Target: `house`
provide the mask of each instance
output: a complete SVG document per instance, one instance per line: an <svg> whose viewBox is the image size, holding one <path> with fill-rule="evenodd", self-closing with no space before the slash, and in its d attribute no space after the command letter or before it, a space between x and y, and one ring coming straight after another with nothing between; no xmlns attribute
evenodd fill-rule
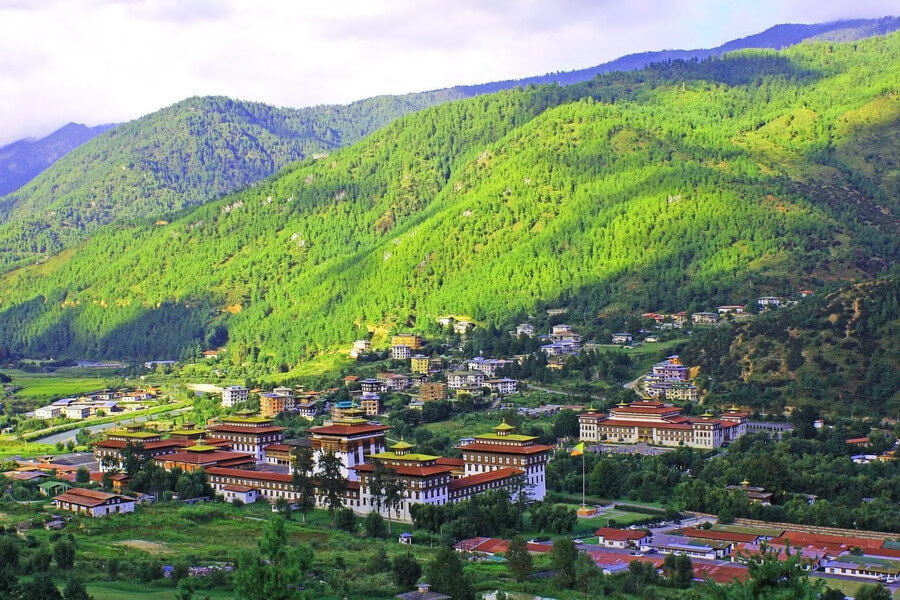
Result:
<svg viewBox="0 0 900 600"><path fill-rule="evenodd" d="M311 399L309 400L303 400L295 403L295 410L298 416L302 417L310 421L314 420L318 412L318 405L316 399Z"/></svg>
<svg viewBox="0 0 900 600"><path fill-rule="evenodd" d="M244 504L251 504L257 501L259 497L259 491L255 488L249 486L234 484L228 484L220 487L220 494L228 502L233 503L238 500Z"/></svg>
<svg viewBox="0 0 900 600"><path fill-rule="evenodd" d="M494 556L495 554L506 553L510 544L509 540L497 538L481 537L475 537L460 541L453 546L456 551L465 554L485 556ZM551 544L543 544L530 542L525 545L530 554L547 554L551 552L552 548Z"/></svg>
<svg viewBox="0 0 900 600"><path fill-rule="evenodd" d="M762 308L776 308L782 305L783 301L781 298L772 296L773 297L762 297L757 300L758 306Z"/></svg>
<svg viewBox="0 0 900 600"><path fill-rule="evenodd" d="M870 441L868 437L861 437L857 438L846 439L846 443L849 445L860 447L868 445Z"/></svg>
<svg viewBox="0 0 900 600"><path fill-rule="evenodd" d="M734 491L744 491L747 495L748 499L751 504L759 504L767 506L771 504L774 494L761 487L750 486L748 481L744 480L740 485L732 485L726 486L726 489Z"/></svg>
<svg viewBox="0 0 900 600"><path fill-rule="evenodd" d="M470 331L476 327L475 323L471 321L461 320L457 320L453 325L453 329L455 334L462 335L466 335Z"/></svg>
<svg viewBox="0 0 900 600"><path fill-rule="evenodd" d="M52 499L55 508L93 517L101 517L113 514L121 514L134 512L135 500L131 497L80 488L71 488Z"/></svg>
<svg viewBox="0 0 900 600"><path fill-rule="evenodd" d="M416 350L421 349L423 345L423 340L422 336L410 333L401 333L391 337L391 346L407 346L411 349Z"/></svg>
<svg viewBox="0 0 900 600"><path fill-rule="evenodd" d="M363 393L369 392L374 393L383 393L387 391L387 387L385 382L378 379L366 379L360 381L360 388Z"/></svg>
<svg viewBox="0 0 900 600"><path fill-rule="evenodd" d="M217 359L219 356L219 351L215 350L208 350L202 352L202 357L207 360Z"/></svg>
<svg viewBox="0 0 900 600"><path fill-rule="evenodd" d="M445 328L449 327L453 324L455 320L453 316L442 316L437 319L437 321L441 327Z"/></svg>
<svg viewBox="0 0 900 600"><path fill-rule="evenodd" d="M392 345L390 351L392 361L393 360L406 360L411 358L412 354L412 350L410 346L404 345Z"/></svg>
<svg viewBox="0 0 900 600"><path fill-rule="evenodd" d="M490 359L479 356L466 362L469 370L474 370L481 371L486 377L496 377L497 371L512 363L511 361L500 359Z"/></svg>
<svg viewBox="0 0 900 600"><path fill-rule="evenodd" d="M401 600L452 600L451 596L431 591L429 583L419 583L416 590L409 592L396 595L395 597Z"/></svg>
<svg viewBox="0 0 900 600"><path fill-rule="evenodd" d="M410 369L412 373L428 374L430 370L430 358L421 354L415 354L410 359Z"/></svg>
<svg viewBox="0 0 900 600"><path fill-rule="evenodd" d="M695 540L681 536L658 534L649 545L662 554L680 554L695 558L710 560L722 559L730 553L731 544L712 540Z"/></svg>
<svg viewBox="0 0 900 600"><path fill-rule="evenodd" d="M628 548L638 548L649 543L652 539L652 535L646 531L640 530L620 529L604 527L595 531L598 538L598 544L606 547L623 549Z"/></svg>
<svg viewBox="0 0 900 600"><path fill-rule="evenodd" d="M691 314L691 320L693 324L714 324L718 322L718 314L710 312L699 312Z"/></svg>
<svg viewBox="0 0 900 600"><path fill-rule="evenodd" d="M717 312L719 315L730 314L743 314L745 309L744 305L725 305L717 307Z"/></svg>
<svg viewBox="0 0 900 600"><path fill-rule="evenodd" d="M249 390L243 386L233 385L223 389L222 396L221 405L226 408L233 407L235 404L248 401L249 395Z"/></svg>
<svg viewBox="0 0 900 600"><path fill-rule="evenodd" d="M51 420L59 417L61 413L62 409L60 406L49 405L49 406L42 407L35 410L35 419Z"/></svg>
<svg viewBox="0 0 900 600"><path fill-rule="evenodd" d="M407 375L396 373L382 372L377 374L377 379L384 384L385 390L387 392L391 392L403 390L409 388L409 378Z"/></svg>
<svg viewBox="0 0 900 600"><path fill-rule="evenodd" d="M858 556L850 554L845 554L830 560L826 559L821 563L826 573L848 577L856 577L864 579L879 580L900 577L900 561L887 558L864 556Z"/></svg>
<svg viewBox="0 0 900 600"><path fill-rule="evenodd" d="M645 337L645 342L650 343L655 343L660 341L660 337L653 335Z"/></svg>
<svg viewBox="0 0 900 600"><path fill-rule="evenodd" d="M517 325L514 335L517 336L523 336L530 337L534 335L535 331L534 325L528 323L525 323Z"/></svg>
<svg viewBox="0 0 900 600"><path fill-rule="evenodd" d="M557 342L541 346L540 350L548 356L560 356L564 355L577 354L579 349L579 345L572 342Z"/></svg>
<svg viewBox="0 0 900 600"><path fill-rule="evenodd" d="M455 371L447 374L447 387L454 390L470 386L479 388L483 385L485 377L483 373L479 371Z"/></svg>
<svg viewBox="0 0 900 600"><path fill-rule="evenodd" d="M498 379L488 379L483 382L486 387L490 388L493 393L503 396L516 393L517 389L517 384L516 380L507 378L502 378Z"/></svg>
<svg viewBox="0 0 900 600"><path fill-rule="evenodd" d="M420 388L420 397L422 402L426 402L446 399L447 395L447 384L442 382L424 382Z"/></svg>
<svg viewBox="0 0 900 600"><path fill-rule="evenodd" d="M404 532L399 535L398 540L399 544L412 545L412 534L408 532Z"/></svg>
<svg viewBox="0 0 900 600"><path fill-rule="evenodd" d="M64 482L48 481L37 485L42 496L56 496L63 493L72 486Z"/></svg>
<svg viewBox="0 0 900 600"><path fill-rule="evenodd" d="M800 290L799 293L800 297L803 298L809 297L814 295L814 291L810 290Z"/></svg>
<svg viewBox="0 0 900 600"><path fill-rule="evenodd" d="M657 556L635 556L627 553L602 551L589 551L587 554L602 571L606 575L611 575L627 571L631 562L641 562L651 564L659 571L664 565L664 559Z"/></svg>
<svg viewBox="0 0 900 600"><path fill-rule="evenodd" d="M620 332L612 335L612 344L629 344L633 342L633 338L632 334L625 332Z"/></svg>
<svg viewBox="0 0 900 600"><path fill-rule="evenodd" d="M64 410L65 417L69 419L84 419L90 416L91 406L86 404L72 404L65 407Z"/></svg>
<svg viewBox="0 0 900 600"><path fill-rule="evenodd" d="M359 401L360 407L366 416L377 416L381 411L381 404L380 397L378 394L370 392L363 392L360 397Z"/></svg>
<svg viewBox="0 0 900 600"><path fill-rule="evenodd" d="M363 339L354 341L349 354L350 358L357 359L361 355L369 353L371 350L371 341Z"/></svg>

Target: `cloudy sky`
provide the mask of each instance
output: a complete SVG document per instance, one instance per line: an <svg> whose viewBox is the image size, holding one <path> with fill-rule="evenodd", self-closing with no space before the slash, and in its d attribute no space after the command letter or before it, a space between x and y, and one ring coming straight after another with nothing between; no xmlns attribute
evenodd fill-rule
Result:
<svg viewBox="0 0 900 600"><path fill-rule="evenodd" d="M633 52L671 48L711 47L786 22L814 23L842 18L883 16L898 12L896 0L521 0L0 0L0 145L21 137L43 135L69 121L94 124L132 119L192 95L218 94L294 107L326 103L343 103L378 94L401 93L583 68Z"/></svg>

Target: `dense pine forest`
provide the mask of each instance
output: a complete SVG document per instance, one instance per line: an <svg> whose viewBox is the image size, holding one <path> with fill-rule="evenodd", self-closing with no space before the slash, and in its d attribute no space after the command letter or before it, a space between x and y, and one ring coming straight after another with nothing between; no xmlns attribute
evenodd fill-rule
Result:
<svg viewBox="0 0 900 600"><path fill-rule="evenodd" d="M0 353L19 355L167 358L191 345L228 343L232 360L252 360L287 371L315 352L337 348L371 331L379 335L396 328L426 329L439 314L468 314L482 323L505 324L512 315L547 306L569 306L573 320L591 321L606 310L684 310L811 286L879 276L896 258L900 186L896 140L900 110L900 34L853 43L804 44L782 52L747 51L712 60L662 63L637 72L609 74L569 87L537 86L447 103L406 116L354 145L326 156L291 163L275 177L157 224L143 219L102 229L90 239L43 262L7 273L0 284ZM211 166L197 174L177 157L170 164L172 182L206 176L209 192L225 190L240 174ZM154 195L148 200L171 212L195 201ZM290 143L257 161L288 161L298 157Z"/></svg>

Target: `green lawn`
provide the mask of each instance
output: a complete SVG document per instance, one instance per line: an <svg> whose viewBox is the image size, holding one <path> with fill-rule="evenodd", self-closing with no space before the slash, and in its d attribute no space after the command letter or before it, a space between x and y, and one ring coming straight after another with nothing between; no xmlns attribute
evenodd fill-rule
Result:
<svg viewBox="0 0 900 600"><path fill-rule="evenodd" d="M860 582L837 579L832 579L813 575L812 579L822 579L828 587L834 588L839 590L848 596L853 596L858 592L860 587L866 583L860 581ZM900 597L895 593L895 598Z"/></svg>
<svg viewBox="0 0 900 600"><path fill-rule="evenodd" d="M87 585L88 592L97 600L128 600L132 599L143 600L175 600L175 588L166 588L152 587L137 583L120 582L101 582L91 583ZM237 597L232 592L199 590L194 595L198 598L208 597L213 600L230 599Z"/></svg>
<svg viewBox="0 0 900 600"><path fill-rule="evenodd" d="M13 378L12 385L19 389L14 393L17 398L25 400L49 400L62 397L73 396L100 389L104 387L104 379L92 376L88 377L54 373L30 373L18 370L5 370L1 372Z"/></svg>

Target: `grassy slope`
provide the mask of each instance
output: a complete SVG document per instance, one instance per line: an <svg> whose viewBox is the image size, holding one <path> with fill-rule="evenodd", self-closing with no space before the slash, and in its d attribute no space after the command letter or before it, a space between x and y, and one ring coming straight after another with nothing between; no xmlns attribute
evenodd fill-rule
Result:
<svg viewBox="0 0 900 600"><path fill-rule="evenodd" d="M294 368L299 357L352 340L362 329L412 325L449 312L493 320L565 296L586 315L601 306L675 308L700 297L713 302L824 279L858 278L879 269L897 252L883 231L896 226L895 161L889 148L900 107L896 93L899 35L846 47L802 46L778 55L753 53L731 61L733 85L693 80L683 93L678 86L654 85L637 77L601 80L565 94L582 93L581 101L547 101L554 91L508 92L433 108L403 119L363 142L323 160L303 162L256 188L208 205L165 227L111 231L49 267L23 269L6 276L0 315L31 348L67 346L71 351L114 356L123 350L114 335L140 336L159 320L194 323L193 330L173 335L169 348L202 330L214 310L229 309L214 318L228 325L235 356ZM764 60L781 73L756 82L753 65ZM859 159L863 142L884 160L873 165ZM700 76L689 69L672 74L681 80ZM696 67L709 79L719 75L714 67Z"/></svg>

